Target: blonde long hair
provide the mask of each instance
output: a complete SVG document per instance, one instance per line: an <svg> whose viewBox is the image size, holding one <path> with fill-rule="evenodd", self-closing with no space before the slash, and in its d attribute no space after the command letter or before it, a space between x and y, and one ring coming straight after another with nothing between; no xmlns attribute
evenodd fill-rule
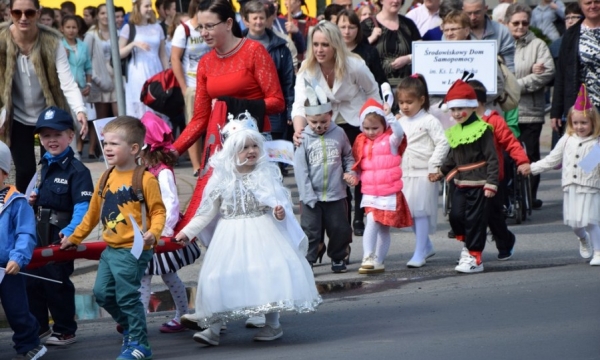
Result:
<svg viewBox="0 0 600 360"><path fill-rule="evenodd" d="M600 115L596 107L592 105L591 109L586 110L586 117L590 120L592 127L592 132L591 137L600 137ZM583 111L579 111L574 109L572 106L567 115L567 119L565 132L569 135L573 135L575 132L572 122L572 116L573 112L577 111L583 114Z"/></svg>
<svg viewBox="0 0 600 360"><path fill-rule="evenodd" d="M346 75L347 63L347 59L353 57L358 58L358 55L351 53L348 49L344 42L339 28L334 24L328 21L323 20L311 29L309 33L306 56L306 60L303 62L299 72L305 71L314 77L316 74L319 66L313 51L312 40L315 32L319 31L326 37L329 44L334 49L335 65L335 76L336 80L341 80Z"/></svg>

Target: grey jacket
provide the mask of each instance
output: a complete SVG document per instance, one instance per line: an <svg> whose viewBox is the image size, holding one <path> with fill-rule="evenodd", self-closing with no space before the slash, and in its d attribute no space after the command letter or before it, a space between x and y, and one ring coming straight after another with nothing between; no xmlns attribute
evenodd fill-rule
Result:
<svg viewBox="0 0 600 360"><path fill-rule="evenodd" d="M502 56L507 67L514 72L515 68L514 67L515 45L514 39L511 34L508 28L504 25L494 21L486 15L485 18L485 28L484 33L481 39L478 39L472 32L471 35L472 39L477 40L496 40L498 45L497 49L498 55Z"/></svg>
<svg viewBox="0 0 600 360"><path fill-rule="evenodd" d="M326 202L339 200L345 198L347 185L343 180L344 173L353 173L352 168L355 162L353 157L350 143L343 129L332 122L327 131L322 135L317 135L307 125L303 132L303 142L295 151L294 173L299 192L300 201L312 208L319 201Z"/></svg>
<svg viewBox="0 0 600 360"><path fill-rule="evenodd" d="M526 35L516 41L515 67L515 74L521 87L521 98L519 106L519 123L543 123L545 111L545 99L544 95L545 87L553 78L555 73L555 68L553 59L548 47L545 42L539 39L530 31ZM536 74L532 73L532 66L537 63L543 63L546 70L541 74Z"/></svg>

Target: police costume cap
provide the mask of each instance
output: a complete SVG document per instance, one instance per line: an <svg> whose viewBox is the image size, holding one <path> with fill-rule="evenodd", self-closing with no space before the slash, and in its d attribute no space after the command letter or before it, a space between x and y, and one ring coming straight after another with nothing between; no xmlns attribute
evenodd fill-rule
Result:
<svg viewBox="0 0 600 360"><path fill-rule="evenodd" d="M0 170L5 172L6 174L10 173L12 158L11 153L9 148L4 142L0 141Z"/></svg>
<svg viewBox="0 0 600 360"><path fill-rule="evenodd" d="M71 114L66 111L55 106L51 106L43 111L38 118L35 129L35 133L39 133L42 128L50 128L59 131L63 131L69 129L74 130L74 123Z"/></svg>

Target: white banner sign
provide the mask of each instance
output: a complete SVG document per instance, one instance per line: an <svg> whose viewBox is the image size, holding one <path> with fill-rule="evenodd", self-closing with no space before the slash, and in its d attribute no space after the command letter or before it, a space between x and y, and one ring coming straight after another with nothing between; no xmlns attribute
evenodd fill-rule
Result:
<svg viewBox="0 0 600 360"><path fill-rule="evenodd" d="M463 76L463 72L467 71L474 74L473 79L483 82L488 94L497 94L497 44L495 40L474 41L416 41L412 43L412 73L420 73L425 77L430 95L445 95L452 84Z"/></svg>

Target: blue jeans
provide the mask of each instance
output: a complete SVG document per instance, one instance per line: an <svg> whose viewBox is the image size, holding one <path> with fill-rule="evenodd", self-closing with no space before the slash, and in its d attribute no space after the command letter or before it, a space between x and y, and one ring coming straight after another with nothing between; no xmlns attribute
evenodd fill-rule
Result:
<svg viewBox="0 0 600 360"><path fill-rule="evenodd" d="M23 275L5 275L0 285L0 300L5 311L8 322L14 333L12 339L14 343L14 348L18 354L24 354L38 346L40 344L39 335L39 328L37 320L29 311L25 280Z"/></svg>

